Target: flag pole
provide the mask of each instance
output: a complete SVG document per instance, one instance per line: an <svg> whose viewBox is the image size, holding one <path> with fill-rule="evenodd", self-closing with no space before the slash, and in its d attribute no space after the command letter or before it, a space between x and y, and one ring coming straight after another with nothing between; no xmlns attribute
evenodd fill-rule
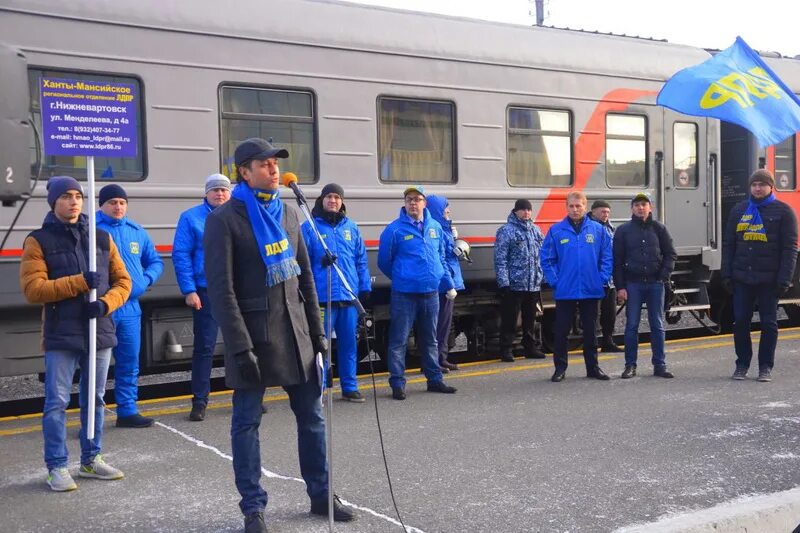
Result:
<svg viewBox="0 0 800 533"><path fill-rule="evenodd" d="M87 439L91 440L95 437L96 379L96 340L97 318L89 318L89 359L87 395L88 399L87 416ZM93 213L95 195L94 156L87 156L87 193L88 199L89 243L88 247L89 269L92 273L97 271L96 242L96 219ZM90 288L89 303L97 300L97 288Z"/></svg>

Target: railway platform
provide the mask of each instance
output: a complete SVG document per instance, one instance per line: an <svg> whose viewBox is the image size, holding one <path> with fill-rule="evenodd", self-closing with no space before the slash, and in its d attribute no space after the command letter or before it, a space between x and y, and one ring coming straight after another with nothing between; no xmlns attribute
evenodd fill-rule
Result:
<svg viewBox="0 0 800 533"><path fill-rule="evenodd" d="M581 355L573 353L565 382L551 384L552 359L470 363L445 378L459 389L456 395L427 394L422 374L410 371L407 401L392 401L384 374L376 377L377 405L396 502L408 531L588 532L624 530L690 531L691 517L719 517L722 508L741 513L750 497L765 501L792 493L799 501L800 447L800 328L781 329L773 382L741 381L730 380L734 365L732 336L719 336L667 342L667 359L675 380L652 377L648 347L640 346L639 376L626 381L619 378L624 365L622 354L601 354L600 365L612 378L608 383L585 378ZM242 531L230 458L230 392L213 393L205 422L189 422L189 397L154 399L140 405L144 414L155 417L158 424L148 429L116 429L112 410L106 417L104 457L127 475L120 482L76 478L79 490L56 494L46 487L39 414L0 419L0 530L20 532L57 531ZM378 436L371 378L359 380L368 403L356 404L334 400L334 490L359 511L357 521L334 526L340 532L401 531L388 488ZM297 464L295 423L282 389L269 389L264 399L269 408L261 424L264 483L271 496L266 517L271 532L327 532L327 519L311 516ZM77 412L69 413L70 470L76 474L79 454ZM800 521L788 510L783 531L791 531Z"/></svg>

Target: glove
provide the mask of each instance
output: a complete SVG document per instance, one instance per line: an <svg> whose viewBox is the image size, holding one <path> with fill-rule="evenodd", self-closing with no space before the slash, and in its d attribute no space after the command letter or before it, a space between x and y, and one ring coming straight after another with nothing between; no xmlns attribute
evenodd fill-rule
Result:
<svg viewBox="0 0 800 533"><path fill-rule="evenodd" d="M363 306L368 306L370 301L371 296L371 292L369 291L362 291L358 293L358 298L362 305Z"/></svg>
<svg viewBox="0 0 800 533"><path fill-rule="evenodd" d="M778 285L776 288L776 296L779 298L784 296L788 292L790 287L787 285Z"/></svg>
<svg viewBox="0 0 800 533"><path fill-rule="evenodd" d="M315 353L326 354L328 349L328 341L324 335L311 336L312 345Z"/></svg>
<svg viewBox="0 0 800 533"><path fill-rule="evenodd" d="M730 278L726 278L722 280L721 284L724 290L729 294L733 294L734 291L733 284L732 280Z"/></svg>
<svg viewBox="0 0 800 533"><path fill-rule="evenodd" d="M337 256L333 254L327 255L329 254L327 254L322 257L321 262L322 266L326 268L330 266L336 262L337 258Z"/></svg>
<svg viewBox="0 0 800 533"><path fill-rule="evenodd" d="M452 288L447 291L445 295L447 299L451 301L455 299L457 295L457 292L455 288Z"/></svg>
<svg viewBox="0 0 800 533"><path fill-rule="evenodd" d="M98 277L97 272L93 271L88 271L83 273L83 276L89 289L96 289L98 285Z"/></svg>
<svg viewBox="0 0 800 533"><path fill-rule="evenodd" d="M105 316L107 313L108 308L106 304L101 300L96 300L88 303L86 307L88 315L90 319L94 319Z"/></svg>
<svg viewBox="0 0 800 533"><path fill-rule="evenodd" d="M257 356L250 350L237 353L234 357L236 365L243 380L248 383L253 384L260 384L261 380L260 370L258 364Z"/></svg>

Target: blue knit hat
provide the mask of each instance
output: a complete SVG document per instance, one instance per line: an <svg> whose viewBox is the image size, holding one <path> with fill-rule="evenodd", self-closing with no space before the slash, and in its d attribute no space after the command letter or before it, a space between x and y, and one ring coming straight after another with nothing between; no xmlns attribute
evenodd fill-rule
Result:
<svg viewBox="0 0 800 533"><path fill-rule="evenodd" d="M108 184L101 189L99 193L99 206L101 206L107 201L114 198L121 198L127 200L128 198L126 192L120 185L114 184Z"/></svg>
<svg viewBox="0 0 800 533"><path fill-rule="evenodd" d="M49 179L47 183L47 200L52 210L53 209L56 201L60 196L70 190L77 190L83 195L83 190L79 182L72 177L68 176L54 176Z"/></svg>

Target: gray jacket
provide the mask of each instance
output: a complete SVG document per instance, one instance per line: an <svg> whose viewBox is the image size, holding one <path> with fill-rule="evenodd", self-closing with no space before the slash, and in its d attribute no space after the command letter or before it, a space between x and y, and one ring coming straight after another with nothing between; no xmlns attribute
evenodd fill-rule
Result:
<svg viewBox="0 0 800 533"><path fill-rule="evenodd" d="M301 270L301 275L271 287L266 287L266 271L243 202L232 199L213 211L207 218L203 241L206 277L213 316L220 326L224 338L226 385L234 389L253 386L243 380L235 363L234 355L252 349L258 358L261 374L261 384L265 386L290 385L302 383L318 378L311 336L324 335L314 281L305 243L301 235L298 213L288 206L284 206L281 224L287 235Z"/></svg>

